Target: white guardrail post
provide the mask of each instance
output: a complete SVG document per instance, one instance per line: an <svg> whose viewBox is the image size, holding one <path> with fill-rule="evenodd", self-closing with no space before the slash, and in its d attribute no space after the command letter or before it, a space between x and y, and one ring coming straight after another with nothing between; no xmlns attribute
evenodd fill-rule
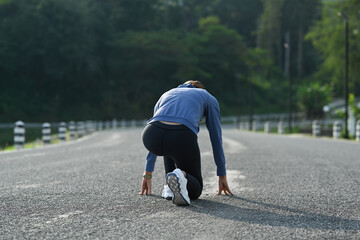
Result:
<svg viewBox="0 0 360 240"><path fill-rule="evenodd" d="M59 128L59 139L61 142L65 142L66 140L66 124L65 122L61 122Z"/></svg>
<svg viewBox="0 0 360 240"><path fill-rule="evenodd" d="M255 120L253 120L252 125L252 131L256 131L255 132L257 131L257 121Z"/></svg>
<svg viewBox="0 0 360 240"><path fill-rule="evenodd" d="M75 123L74 121L70 121L69 123L69 127L70 139L73 140L76 138L76 128Z"/></svg>
<svg viewBox="0 0 360 240"><path fill-rule="evenodd" d="M85 127L84 122L80 121L77 123L78 138L79 136L79 138L84 136L85 134Z"/></svg>
<svg viewBox="0 0 360 240"><path fill-rule="evenodd" d="M44 145L49 144L50 144L51 140L51 130L50 126L51 127L50 123L46 123L48 122L42 124L42 137L43 143Z"/></svg>
<svg viewBox="0 0 360 240"><path fill-rule="evenodd" d="M314 137L316 137L320 136L320 125L319 121L315 120L314 119L312 126L312 133Z"/></svg>
<svg viewBox="0 0 360 240"><path fill-rule="evenodd" d="M338 121L334 121L333 126L333 139L339 139L341 134L341 123Z"/></svg>
<svg viewBox="0 0 360 240"><path fill-rule="evenodd" d="M88 120L84 122L85 133L86 135L91 134L92 130L92 126L90 125L92 124L90 120Z"/></svg>
<svg viewBox="0 0 360 240"><path fill-rule="evenodd" d="M284 133L283 122L284 121L279 121L278 124L278 134L283 134Z"/></svg>
<svg viewBox="0 0 360 240"><path fill-rule="evenodd" d="M360 142L360 120L358 120L356 126L356 141L359 142Z"/></svg>
<svg viewBox="0 0 360 240"><path fill-rule="evenodd" d="M115 119L113 119L112 123L112 127L115 131L117 129L118 125L117 120Z"/></svg>
<svg viewBox="0 0 360 240"><path fill-rule="evenodd" d="M15 149L19 149L24 148L25 138L25 131L24 122L20 121L18 121L15 123L14 132L14 141Z"/></svg>
<svg viewBox="0 0 360 240"><path fill-rule="evenodd" d="M100 121L98 123L98 131L102 131L103 129L103 123L104 122Z"/></svg>
<svg viewBox="0 0 360 240"><path fill-rule="evenodd" d="M268 121L267 120L264 124L264 132L268 134L270 131L270 122Z"/></svg>

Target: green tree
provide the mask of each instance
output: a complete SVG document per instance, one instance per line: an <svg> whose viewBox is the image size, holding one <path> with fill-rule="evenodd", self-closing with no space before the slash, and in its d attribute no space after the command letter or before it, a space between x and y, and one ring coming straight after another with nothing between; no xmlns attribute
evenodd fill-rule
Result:
<svg viewBox="0 0 360 240"><path fill-rule="evenodd" d="M211 14L219 17L223 25L231 29L235 29L243 37L246 44L251 47L256 47L256 36L255 32L257 28L258 20L263 10L263 5L261 0L223 0L221 1L213 1L211 8Z"/></svg>
<svg viewBox="0 0 360 240"><path fill-rule="evenodd" d="M66 0L62 1L54 0L14 0L0 6L1 15L0 30L0 73L7 81L2 83L0 95L1 99L0 112L2 116L7 117L6 121L14 121L19 118L26 120L35 121L39 119L56 120L63 116L82 118L94 116L96 109L91 106L98 101L98 79L102 75L98 55L101 51L101 42L106 42L102 36L101 19L104 15L93 1L88 0L78 1Z"/></svg>
<svg viewBox="0 0 360 240"><path fill-rule="evenodd" d="M185 45L184 36L180 31L176 31L160 30L161 31L143 32L127 32L115 39L111 46L113 50L110 60L110 74L111 83L103 94L104 104L108 116L116 116L120 113L119 117L126 118L127 116L142 117L151 117L153 106L158 98L164 91L176 86L185 80L179 76L190 75L189 72L194 70L194 59Z"/></svg>
<svg viewBox="0 0 360 240"><path fill-rule="evenodd" d="M284 79L282 71L282 40L284 32L290 29L292 38L292 70L294 74L297 68L305 77L312 71L309 66L316 67L315 54L309 46L310 42L302 44L301 30L305 34L311 21L316 14L315 1L285 0L268 1L254 0L81 0L0 0L0 122L22 119L24 121L52 121L78 119L142 118L151 116L153 105L161 93L189 79L197 79L203 81L210 92L217 96L224 114L247 113L250 100L248 92L249 86L253 88L254 109L257 113L284 111L287 83ZM259 48L255 48L255 38L254 31L258 31ZM256 30L257 21L263 10L259 26ZM294 67L300 62L304 62L303 67ZM358 55L352 55L352 60Z"/></svg>
<svg viewBox="0 0 360 240"><path fill-rule="evenodd" d="M319 18L320 12L320 0L289 0L284 2L283 11L282 26L283 32L289 32L291 36L291 41L290 48L291 46L292 64L292 75L300 78L304 76L308 76L317 69L312 66L316 66L316 59L313 54L314 50L313 46L307 42L304 42L304 35L308 32L314 21Z"/></svg>
<svg viewBox="0 0 360 240"><path fill-rule="evenodd" d="M321 19L317 21L311 30L307 35L307 39L311 41L317 50L322 54L323 60L315 77L323 82L329 82L333 89L335 96L341 96L343 92L343 86L345 67L345 27L344 20L338 16L338 12L342 12L346 14L349 20L349 52L350 64L349 69L350 88L352 92L360 92L360 85L359 81L360 71L359 67L360 61L360 43L359 39L360 25L360 18L358 10L360 7L360 2L355 0L345 0L340 2L334 1L328 1L323 3Z"/></svg>
<svg viewBox="0 0 360 240"><path fill-rule="evenodd" d="M309 85L305 85L300 87L298 93L299 104L300 109L304 111L306 114L307 118L312 119L321 118L324 116L323 107L329 103L331 99L331 88L327 85L322 85L318 82L314 82Z"/></svg>
<svg viewBox="0 0 360 240"><path fill-rule="evenodd" d="M349 94L349 105L356 119L360 119L360 106L359 108L354 94Z"/></svg>
<svg viewBox="0 0 360 240"><path fill-rule="evenodd" d="M248 57L248 51L242 37L234 30L228 28L221 24L219 18L214 16L210 16L200 20L199 23L200 46L195 54L198 56L198 66L202 71L207 73L207 75L198 77L203 80L209 90L217 96L224 113L226 114L235 113L238 111L235 100L239 99L239 95L245 95L245 89L237 86L243 86L246 84L248 72L248 65L247 61ZM242 102L242 105L245 106L246 102Z"/></svg>
<svg viewBox="0 0 360 240"><path fill-rule="evenodd" d="M304 36L308 31L314 20L318 17L319 13L320 0L277 0L267 1L263 0L264 7L264 11L260 19L260 23L258 28L257 35L258 46L262 48L267 49L278 66L282 68L284 65L284 51L285 35L287 32L290 36L290 76L300 78L312 74L315 70L314 65L316 65L316 54L314 57L314 51L311 45L304 43Z"/></svg>
<svg viewBox="0 0 360 240"><path fill-rule="evenodd" d="M282 66L282 44L283 40L282 35L283 33L281 27L281 23L283 11L282 10L285 0L277 0L269 1L263 0L264 7L264 11L261 16L257 34L257 44L259 48L267 49L273 58L276 59L277 66Z"/></svg>
<svg viewBox="0 0 360 240"><path fill-rule="evenodd" d="M158 7L161 0L102 0L103 4L108 10L108 12L111 24L115 32L131 30L134 31L149 31L156 30L162 27L163 21L162 13Z"/></svg>

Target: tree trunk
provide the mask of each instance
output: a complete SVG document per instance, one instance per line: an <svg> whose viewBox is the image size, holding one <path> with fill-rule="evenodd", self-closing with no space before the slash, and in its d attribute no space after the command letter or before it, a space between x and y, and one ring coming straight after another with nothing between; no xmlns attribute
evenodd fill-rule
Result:
<svg viewBox="0 0 360 240"><path fill-rule="evenodd" d="M297 68L297 74L298 78L301 78L303 74L303 47L304 37L303 28L301 24L298 31L298 51Z"/></svg>
<svg viewBox="0 0 360 240"><path fill-rule="evenodd" d="M277 46L276 45L277 49L277 62L279 67L282 68L283 61L282 60L283 49L283 45L282 41L283 42L281 37L279 37L276 44ZM281 33L282 32L278 33L281 34Z"/></svg>

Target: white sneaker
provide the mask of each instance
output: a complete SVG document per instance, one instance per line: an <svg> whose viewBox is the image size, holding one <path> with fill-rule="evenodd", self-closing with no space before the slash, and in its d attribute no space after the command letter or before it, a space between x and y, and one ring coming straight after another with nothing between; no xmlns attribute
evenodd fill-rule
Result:
<svg viewBox="0 0 360 240"><path fill-rule="evenodd" d="M162 191L162 198L165 198L167 200L171 200L173 197L173 193L169 187L168 185L165 185L163 190Z"/></svg>
<svg viewBox="0 0 360 240"><path fill-rule="evenodd" d="M187 186L187 180L181 170L177 168L172 172L168 173L166 176L166 181L169 187L173 193L173 197L172 200L174 204L184 206L189 206L190 204L190 199L188 195Z"/></svg>

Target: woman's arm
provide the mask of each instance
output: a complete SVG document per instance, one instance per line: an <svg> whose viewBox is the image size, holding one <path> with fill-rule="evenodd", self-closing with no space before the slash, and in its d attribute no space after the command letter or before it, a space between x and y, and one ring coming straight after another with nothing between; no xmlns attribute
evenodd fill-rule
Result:
<svg viewBox="0 0 360 240"><path fill-rule="evenodd" d="M157 156L154 154L150 152L149 152L146 158L146 164L144 174L143 173L142 188L140 194L143 195L145 191L146 196L147 195L151 195L152 173L154 170L155 164Z"/></svg>
<svg viewBox="0 0 360 240"><path fill-rule="evenodd" d="M218 103L216 99L210 94L206 110L206 125L209 132L213 153L215 163L217 167L217 176L222 176L226 175L225 161L225 157L223 149L222 140L221 120L220 115L220 108Z"/></svg>
<svg viewBox="0 0 360 240"><path fill-rule="evenodd" d="M221 120L220 117L220 108L218 103L216 99L211 95L206 111L206 125L208 129L213 150L214 159L217 166L217 175L219 176L218 185L219 185L218 194L219 196L223 192L227 195L233 195L234 194L230 191L226 177L225 158L222 142Z"/></svg>

